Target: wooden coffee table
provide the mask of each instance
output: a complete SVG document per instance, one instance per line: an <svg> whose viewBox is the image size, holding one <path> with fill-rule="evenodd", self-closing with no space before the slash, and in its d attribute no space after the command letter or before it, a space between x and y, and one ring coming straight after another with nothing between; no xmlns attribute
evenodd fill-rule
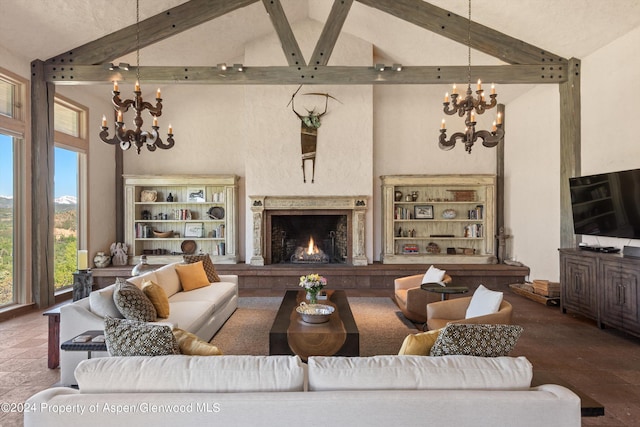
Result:
<svg viewBox="0 0 640 427"><path fill-rule="evenodd" d="M332 305L336 309L328 322L319 324L310 324L303 321L295 309L301 301L305 301L306 292L299 290L287 290L269 333L269 355L297 355L306 361L309 356L359 356L359 332L349 305L345 292L341 290L327 290L328 299L317 301L321 304Z"/></svg>

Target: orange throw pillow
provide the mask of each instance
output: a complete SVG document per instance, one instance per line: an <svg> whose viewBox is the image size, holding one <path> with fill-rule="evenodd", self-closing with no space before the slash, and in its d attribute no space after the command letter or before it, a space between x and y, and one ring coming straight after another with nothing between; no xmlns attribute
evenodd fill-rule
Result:
<svg viewBox="0 0 640 427"><path fill-rule="evenodd" d="M180 264L175 266L176 271L180 279L183 291L189 291L211 285L204 269L202 261L190 264Z"/></svg>

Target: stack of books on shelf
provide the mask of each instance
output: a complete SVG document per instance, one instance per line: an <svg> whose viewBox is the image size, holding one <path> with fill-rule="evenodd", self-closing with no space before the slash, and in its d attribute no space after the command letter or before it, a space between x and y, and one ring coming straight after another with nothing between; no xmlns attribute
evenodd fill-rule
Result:
<svg viewBox="0 0 640 427"><path fill-rule="evenodd" d="M477 220L483 219L483 205L477 205L475 208L468 211L468 218L471 219L479 219Z"/></svg>
<svg viewBox="0 0 640 427"><path fill-rule="evenodd" d="M413 209L411 209L403 207L395 207L394 215L394 219L398 220L403 219L412 219L413 211Z"/></svg>
<svg viewBox="0 0 640 427"><path fill-rule="evenodd" d="M464 227L464 237L471 238L476 238L483 237L483 225L481 224L471 224Z"/></svg>
<svg viewBox="0 0 640 427"><path fill-rule="evenodd" d="M153 227L150 226L146 224L136 223L134 227L135 227L135 238L148 238L153 237Z"/></svg>
<svg viewBox="0 0 640 427"><path fill-rule="evenodd" d="M416 254L419 252L419 248L417 244L404 244L403 247L402 253L405 254Z"/></svg>

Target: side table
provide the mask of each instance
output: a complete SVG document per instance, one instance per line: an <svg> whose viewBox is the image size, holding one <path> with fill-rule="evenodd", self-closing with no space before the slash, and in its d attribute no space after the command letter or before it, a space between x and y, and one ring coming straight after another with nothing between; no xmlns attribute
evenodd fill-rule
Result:
<svg viewBox="0 0 640 427"><path fill-rule="evenodd" d="M61 349L67 351L87 351L88 355L88 359L91 359L91 352L96 351L107 351L107 347L105 342L96 342L92 341L80 342L73 342L75 337L65 342L61 345ZM94 338L99 335L103 335L105 331L99 330L90 330L78 335L88 335Z"/></svg>
<svg viewBox="0 0 640 427"><path fill-rule="evenodd" d="M60 306L67 304L65 303L56 306L44 312L43 315L48 317L48 356L47 365L49 369L54 369L59 366L60 336Z"/></svg>
<svg viewBox="0 0 640 427"><path fill-rule="evenodd" d="M443 301L447 299L449 294L463 294L469 291L468 287L462 286L443 286L438 283L425 283L420 286L422 290L441 294L441 300Z"/></svg>

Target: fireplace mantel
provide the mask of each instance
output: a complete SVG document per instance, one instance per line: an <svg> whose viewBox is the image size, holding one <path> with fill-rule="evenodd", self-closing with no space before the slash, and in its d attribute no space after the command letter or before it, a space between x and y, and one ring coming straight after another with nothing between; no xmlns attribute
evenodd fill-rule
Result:
<svg viewBox="0 0 640 427"><path fill-rule="evenodd" d="M367 260L365 250L366 222L366 214L368 207L368 196L318 196L314 197L292 196L249 196L251 210L253 214L253 253L250 261L251 265L261 266L265 264L264 252L265 244L265 221L264 212L270 210L350 210L352 221L351 227L352 233L352 254L350 263L355 266L367 265Z"/></svg>

